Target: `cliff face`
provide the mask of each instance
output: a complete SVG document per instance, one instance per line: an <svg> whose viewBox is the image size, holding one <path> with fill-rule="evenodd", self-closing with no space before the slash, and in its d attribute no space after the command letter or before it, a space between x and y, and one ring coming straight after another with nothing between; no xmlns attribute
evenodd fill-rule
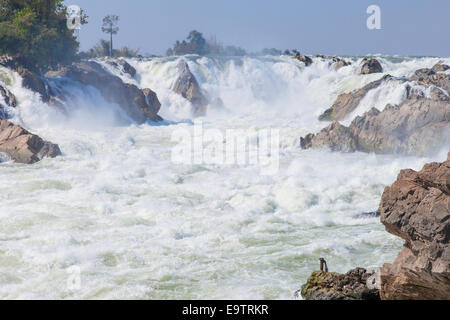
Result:
<svg viewBox="0 0 450 320"><path fill-rule="evenodd" d="M447 160L442 163L432 163L425 165L421 171L417 172L409 169L401 171L395 183L384 191L380 205L381 221L385 226L387 231L404 239L406 243L393 264L385 264L381 270L381 283L380 294L382 299L450 299L450 152Z"/></svg>

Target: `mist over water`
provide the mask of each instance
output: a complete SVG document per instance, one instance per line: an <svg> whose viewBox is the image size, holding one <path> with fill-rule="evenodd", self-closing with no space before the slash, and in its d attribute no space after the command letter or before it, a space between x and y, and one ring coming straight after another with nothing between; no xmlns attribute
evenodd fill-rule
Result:
<svg viewBox="0 0 450 320"><path fill-rule="evenodd" d="M0 163L0 298L99 299L291 299L313 270L318 269L318 257L326 257L330 271L344 272L356 266L366 267L377 266L394 259L402 246L402 241L386 232L377 217L356 218L358 214L377 210L384 187L392 183L401 169L408 168L418 170L427 162L445 160L448 146L428 157L409 157L355 153L333 153L327 150L299 150L299 139L307 133L320 131L327 123L317 121L318 116L331 105L340 93L351 91L380 78L382 74L358 75L360 58L347 58L354 63L335 72L329 61L317 57L308 68L288 57L207 57L189 56L184 58L206 94L211 98L221 98L225 108L210 109L202 119L205 129L280 129L280 167L277 175L263 176L258 165L179 165L171 162L172 134L178 127L192 131L192 104L170 90L178 75L176 67L180 58L158 58L143 61L129 60L138 72L134 79L102 62L103 66L129 83L155 91L162 104L160 114L167 122L135 125L116 105L107 102L95 88L84 87L67 79L50 79L48 85L70 93L72 97L63 110L41 102L36 94L22 87L19 75L0 67L0 82L17 96L18 108L10 110L12 121L59 145L64 156L25 166L8 161ZM406 96L406 81L395 80L369 92L347 122L373 107L382 110L387 103L399 104ZM378 57L385 72L399 78L409 76L417 69L432 66L440 61L450 65L450 59L424 58ZM81 281L79 290L70 290L67 285L69 266L80 267Z"/></svg>

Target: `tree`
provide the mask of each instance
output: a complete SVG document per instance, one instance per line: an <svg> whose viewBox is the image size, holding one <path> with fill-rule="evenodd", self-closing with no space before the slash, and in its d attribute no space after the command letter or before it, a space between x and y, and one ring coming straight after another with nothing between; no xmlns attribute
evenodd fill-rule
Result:
<svg viewBox="0 0 450 320"><path fill-rule="evenodd" d="M63 4L63 0L0 0L0 54L9 54L19 57L25 66L36 71L42 71L60 65L68 64L75 60L79 44L74 34L74 30L67 28L67 7ZM81 25L87 23L87 16L82 12L80 16Z"/></svg>
<svg viewBox="0 0 450 320"><path fill-rule="evenodd" d="M110 55L112 58L113 54L113 43L112 36L118 33L119 29L117 26L119 19L120 18L116 15L107 15L103 20L102 32L106 33L110 34Z"/></svg>

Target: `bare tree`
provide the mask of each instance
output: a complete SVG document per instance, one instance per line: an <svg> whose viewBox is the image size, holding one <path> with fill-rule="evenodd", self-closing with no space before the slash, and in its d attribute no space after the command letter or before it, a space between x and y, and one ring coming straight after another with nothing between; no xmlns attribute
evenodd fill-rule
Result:
<svg viewBox="0 0 450 320"><path fill-rule="evenodd" d="M119 29L117 26L119 19L120 18L116 15L107 15L103 20L102 32L106 33L110 34L110 55L112 58L113 54L113 43L112 36L118 33Z"/></svg>

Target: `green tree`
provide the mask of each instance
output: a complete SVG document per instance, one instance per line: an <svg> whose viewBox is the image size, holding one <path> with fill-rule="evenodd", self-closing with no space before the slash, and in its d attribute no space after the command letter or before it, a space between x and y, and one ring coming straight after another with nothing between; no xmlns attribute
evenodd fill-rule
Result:
<svg viewBox="0 0 450 320"><path fill-rule="evenodd" d="M120 18L116 15L107 15L103 20L103 22L102 31L110 35L110 55L112 58L113 54L113 41L112 36L118 33L119 29L117 26L119 19Z"/></svg>
<svg viewBox="0 0 450 320"><path fill-rule="evenodd" d="M74 34L74 30L67 28L67 7L63 4L63 0L0 0L0 54L8 54L20 57L25 66L34 70L43 70L61 65L68 64L75 60L79 44ZM81 24L87 23L87 16L82 12L80 19Z"/></svg>

